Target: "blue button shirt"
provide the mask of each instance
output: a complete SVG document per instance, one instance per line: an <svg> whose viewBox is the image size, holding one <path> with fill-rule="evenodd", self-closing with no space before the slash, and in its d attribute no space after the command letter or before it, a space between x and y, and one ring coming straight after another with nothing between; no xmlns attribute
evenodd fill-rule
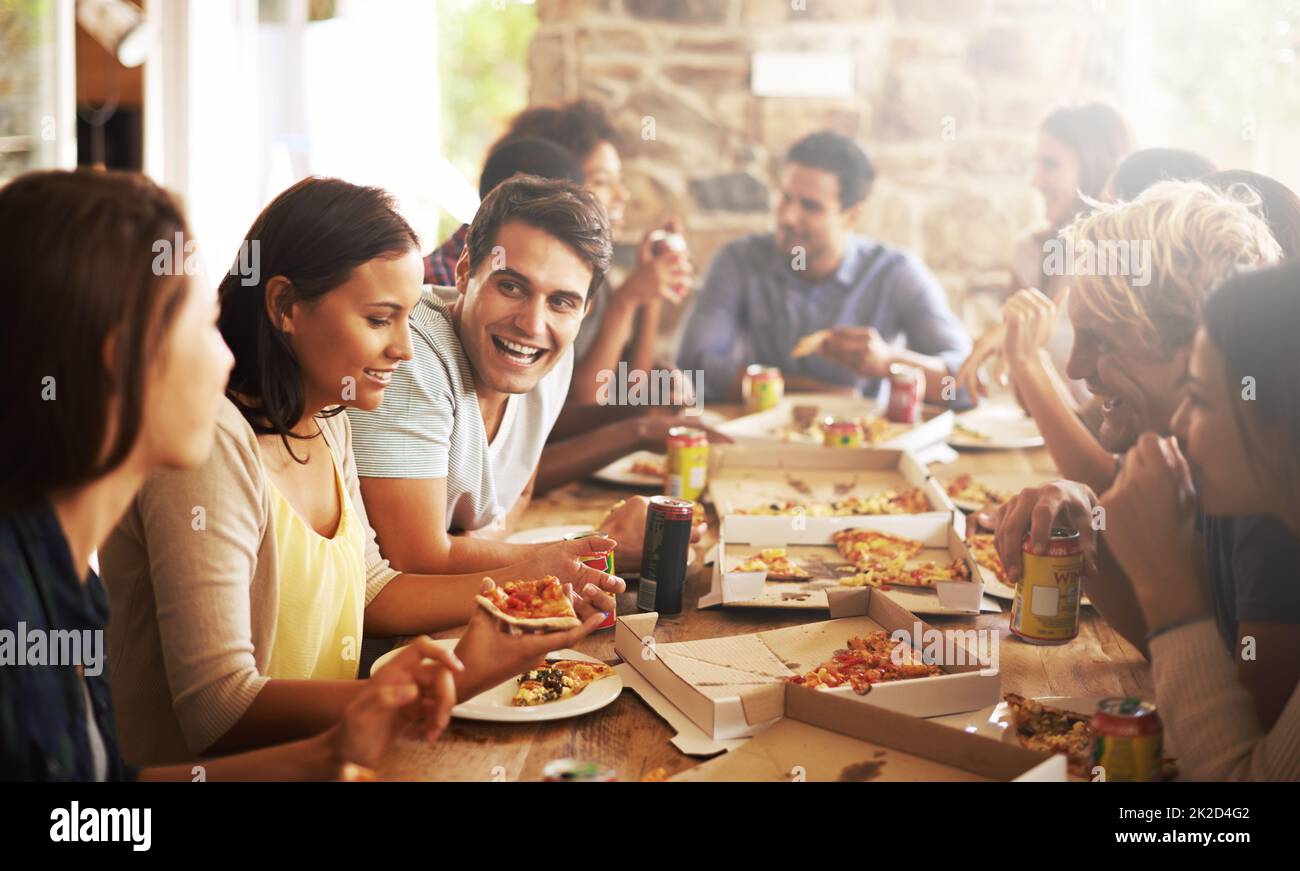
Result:
<svg viewBox="0 0 1300 871"><path fill-rule="evenodd" d="M817 330L839 326L872 326L889 342L903 341L911 351L942 358L954 374L971 350L971 341L934 276L918 258L862 236L848 235L842 260L833 274L811 284L791 268L791 257L777 249L772 234L756 234L733 241L715 254L679 339L677 366L704 371L705 400L721 402L743 367L754 363L779 367L784 374L814 378L835 385L855 387L868 398L881 399L882 379L857 377L851 370L816 354L793 361L789 355L798 339Z"/></svg>

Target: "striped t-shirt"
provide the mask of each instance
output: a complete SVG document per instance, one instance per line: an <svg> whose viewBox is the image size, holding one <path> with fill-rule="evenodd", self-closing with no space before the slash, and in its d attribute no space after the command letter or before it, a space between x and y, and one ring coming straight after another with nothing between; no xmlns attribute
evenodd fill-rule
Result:
<svg viewBox="0 0 1300 871"><path fill-rule="evenodd" d="M530 479L567 394L574 365L571 348L530 392L510 396L499 431L489 447L474 384L473 370L451 320L451 305L427 289L410 316L413 358L398 365L379 410L349 409L355 460L360 477L421 479L446 478L446 522L448 530L475 530L487 526L511 508Z"/></svg>

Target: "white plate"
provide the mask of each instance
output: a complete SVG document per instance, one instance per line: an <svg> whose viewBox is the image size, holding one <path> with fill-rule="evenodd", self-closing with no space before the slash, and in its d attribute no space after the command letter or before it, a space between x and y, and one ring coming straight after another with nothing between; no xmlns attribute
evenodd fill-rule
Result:
<svg viewBox="0 0 1300 871"><path fill-rule="evenodd" d="M666 456L648 451L638 451L624 457L593 473L592 477L598 480L616 485L632 487L662 489L665 483L663 476L654 476L633 472L631 467L637 462L655 462L661 465L666 463Z"/></svg>
<svg viewBox="0 0 1300 871"><path fill-rule="evenodd" d="M978 410L957 415L952 434L947 439L951 446L962 449L1025 449L1044 446L1044 440L1034 421L1023 414L1017 416L994 414L982 414ZM963 431L963 427L982 434L988 438L974 438Z"/></svg>
<svg viewBox="0 0 1300 871"><path fill-rule="evenodd" d="M541 527L517 531L505 539L506 543L525 544L539 544L563 540L566 535L592 530L591 525L563 525L557 526ZM616 558L615 575L626 579L639 577L639 560L626 568L618 564ZM697 562L696 548L692 545L688 550L687 564L689 568Z"/></svg>
<svg viewBox="0 0 1300 871"><path fill-rule="evenodd" d="M609 705L618 697L624 687L621 677L616 673L591 684L578 695L537 706L515 707L510 703L518 687L517 678L512 678L454 707L451 715L461 719L496 722L537 722L569 718L589 713ZM572 659L595 663L600 661L586 654L570 649L548 652L546 659ZM400 652L398 648L378 658L371 667L372 675ZM450 649L455 647L457 639L436 639L435 644Z"/></svg>

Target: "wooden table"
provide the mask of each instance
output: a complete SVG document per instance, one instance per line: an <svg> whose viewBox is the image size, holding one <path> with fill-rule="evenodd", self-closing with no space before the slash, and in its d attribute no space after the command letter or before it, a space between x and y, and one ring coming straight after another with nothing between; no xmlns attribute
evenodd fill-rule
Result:
<svg viewBox="0 0 1300 871"><path fill-rule="evenodd" d="M400 738L380 769L383 777L418 780L539 780L545 763L564 756L598 761L614 769L620 780L637 780L659 768L671 775L704 761L681 753L669 742L675 732L632 691L627 691L606 708L581 718L534 724L498 724L456 720L433 747ZM957 618L929 616L925 619L940 629L989 629L1001 632L1000 669L1003 691L1030 696L1083 696L1128 695L1153 697L1149 663L1090 608L1084 608L1079 637L1067 646L1037 646L1023 643L1007 632L1009 604L1002 613ZM660 619L655 631L657 641L664 642L740 634L795 625L809 618L796 612L762 612L719 609L695 610L696 599L708 590L711 569L706 567L688 579L686 608L680 616ZM559 489L537 500L524 515L519 528L597 523L611 504L630 492L595 482L578 482ZM1053 464L1045 450L964 452L955 464L933 467L941 479L963 472L1016 472L1047 480L1055 477ZM602 630L584 639L577 649L610 663L617 663L612 630ZM635 611L635 582L618 600L620 614ZM700 556L716 540L712 528L699 547Z"/></svg>

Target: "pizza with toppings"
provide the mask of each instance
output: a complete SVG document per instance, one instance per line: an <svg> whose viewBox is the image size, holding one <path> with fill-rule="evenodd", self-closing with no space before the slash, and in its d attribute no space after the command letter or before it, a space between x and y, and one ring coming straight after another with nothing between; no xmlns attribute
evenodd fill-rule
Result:
<svg viewBox="0 0 1300 871"><path fill-rule="evenodd" d="M841 586L866 586L879 587L889 585L931 587L941 581L970 581L971 577L966 563L961 558L944 565L931 561L909 565L925 546L920 541L877 531L853 528L836 531L833 538L839 554L856 568L856 573L839 581Z"/></svg>
<svg viewBox="0 0 1300 871"><path fill-rule="evenodd" d="M601 663L576 660L553 660L529 670L518 678L519 687L511 701L512 705L518 707L535 706L563 699L579 694L590 684L614 674L612 667Z"/></svg>
<svg viewBox="0 0 1300 871"><path fill-rule="evenodd" d="M788 500L737 510L738 514L757 515L852 516L861 516L887 514L909 514L924 513L931 510L930 502L921 488L915 487L901 491L886 490L867 496L851 496L829 502L803 502Z"/></svg>
<svg viewBox="0 0 1300 871"><path fill-rule="evenodd" d="M849 638L846 649L837 650L830 658L811 671L789 677L788 682L807 687L828 689L848 685L858 694L866 694L874 683L927 677L944 673L937 665L925 663L912 647L900 641L893 641L885 630L877 630L866 637L854 636Z"/></svg>
<svg viewBox="0 0 1300 871"><path fill-rule="evenodd" d="M652 462L643 460L633 461L629 468L629 472L634 475L640 475L659 478L664 477L665 473L665 464L662 462Z"/></svg>
<svg viewBox="0 0 1300 871"><path fill-rule="evenodd" d="M508 624L522 628L541 629L563 629L574 628L581 625L569 596L556 577L547 576L537 580L515 580L493 585L486 591L476 596L477 603L490 613Z"/></svg>
<svg viewBox="0 0 1300 871"><path fill-rule="evenodd" d="M946 486L947 493L952 499L981 506L990 505L1000 505L1008 501L1014 495L1007 491L996 488L977 480L971 474L962 474L949 482Z"/></svg>
<svg viewBox="0 0 1300 871"><path fill-rule="evenodd" d="M968 535L967 543L973 557L979 565L992 571L1001 583L1008 586L1013 586L1009 580L1006 570L998 554L995 543L995 536L991 533L977 533L973 532Z"/></svg>
<svg viewBox="0 0 1300 871"><path fill-rule="evenodd" d="M1011 715L1011 728L1020 744L1027 749L1050 754L1064 753L1067 757L1069 774L1085 778L1089 776L1094 735L1090 726L1090 716L1047 705L1014 693L1003 696Z"/></svg>
<svg viewBox="0 0 1300 871"><path fill-rule="evenodd" d="M871 530L851 528L836 531L833 536L836 547L842 557L857 567L864 568L881 561L908 560L914 558L924 547L922 541Z"/></svg>
<svg viewBox="0 0 1300 871"><path fill-rule="evenodd" d="M794 580L810 578L810 573L790 561L785 548L766 548L748 558L732 570L738 572L766 572L768 580Z"/></svg>

